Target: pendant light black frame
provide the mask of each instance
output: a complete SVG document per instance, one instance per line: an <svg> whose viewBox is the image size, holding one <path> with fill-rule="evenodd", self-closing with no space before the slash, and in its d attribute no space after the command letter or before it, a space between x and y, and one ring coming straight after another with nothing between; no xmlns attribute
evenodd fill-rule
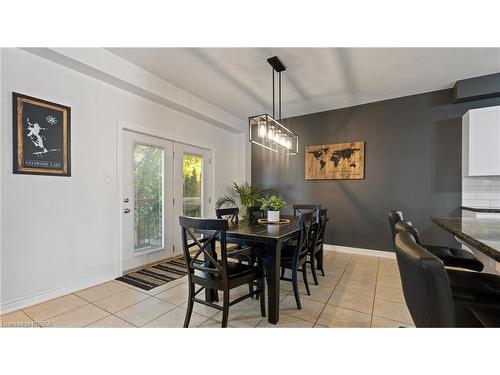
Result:
<svg viewBox="0 0 500 375"><path fill-rule="evenodd" d="M277 153L284 153L288 155L298 155L298 136L286 127L281 124L282 116L282 84L281 73L287 69L276 55L267 59L272 68L272 83L273 109L272 116L265 114L249 117L249 140L253 143ZM278 73L278 120L275 120L276 113L275 110L275 101L276 97L275 88L275 74Z"/></svg>

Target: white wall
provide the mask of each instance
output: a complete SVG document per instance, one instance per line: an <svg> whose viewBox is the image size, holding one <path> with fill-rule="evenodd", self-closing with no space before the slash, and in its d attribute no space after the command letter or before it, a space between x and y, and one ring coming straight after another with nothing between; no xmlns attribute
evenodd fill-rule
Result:
<svg viewBox="0 0 500 375"><path fill-rule="evenodd" d="M192 139L194 144L203 144L214 150L215 180L215 197L225 192L229 181L245 179L245 166L249 167L246 156L233 157L248 150L246 135L229 132L207 123L25 51L16 49L3 49L1 87L1 221L2 225L1 248L1 310L6 312L113 278L119 269L117 226L117 124L119 120L160 131L174 139ZM12 174L12 91L70 106L72 111L71 135L72 177L58 177L19 175ZM110 183L105 182L109 175Z"/></svg>

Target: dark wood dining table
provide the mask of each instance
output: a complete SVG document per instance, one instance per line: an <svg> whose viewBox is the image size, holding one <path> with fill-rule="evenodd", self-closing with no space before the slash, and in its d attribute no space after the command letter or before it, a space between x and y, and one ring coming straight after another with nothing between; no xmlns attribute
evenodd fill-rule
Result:
<svg viewBox="0 0 500 375"><path fill-rule="evenodd" d="M226 233L227 242L245 246L257 246L261 248L266 270L266 277L268 288L268 321L273 324L277 324L279 321L280 273L281 249L284 243L297 237L299 233L299 229L297 225L297 219L292 216L281 216L291 221L290 223L278 225L260 224L256 222L250 222L247 220L240 221L237 225L230 226ZM207 294L207 298L213 298Z"/></svg>

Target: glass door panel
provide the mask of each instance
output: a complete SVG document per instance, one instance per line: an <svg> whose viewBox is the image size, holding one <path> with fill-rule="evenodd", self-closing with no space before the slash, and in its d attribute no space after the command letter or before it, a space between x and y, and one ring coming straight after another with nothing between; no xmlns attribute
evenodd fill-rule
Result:
<svg viewBox="0 0 500 375"><path fill-rule="evenodd" d="M202 209L203 185L202 170L203 172L203 158L202 156L185 153L183 155L183 195L182 199L183 207L183 216L201 217Z"/></svg>
<svg viewBox="0 0 500 375"><path fill-rule="evenodd" d="M182 250L181 235L178 216L205 217L214 217L214 214L211 202L211 152L205 149L179 143L174 143L174 159L175 177L174 181L175 209L174 231L175 235L175 253L180 254Z"/></svg>
<svg viewBox="0 0 500 375"><path fill-rule="evenodd" d="M174 239L173 232L174 213L173 204L173 143L164 139L124 130L122 142L121 170L122 186L122 270L126 271L173 256Z"/></svg>
<svg viewBox="0 0 500 375"><path fill-rule="evenodd" d="M164 246L163 240L164 232L163 219L164 187L164 150L158 147L142 144L134 144L134 163L133 168L134 172L134 250L136 253L163 248Z"/></svg>

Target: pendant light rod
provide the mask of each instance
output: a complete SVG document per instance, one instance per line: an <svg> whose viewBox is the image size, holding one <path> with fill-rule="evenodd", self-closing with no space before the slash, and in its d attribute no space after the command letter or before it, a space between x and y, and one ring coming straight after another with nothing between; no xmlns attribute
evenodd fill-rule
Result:
<svg viewBox="0 0 500 375"><path fill-rule="evenodd" d="M273 70L272 71L273 96L273 119L275 116L275 80L274 76L276 71L279 75L278 80L279 80L278 85L278 100L279 98L278 108L279 120L281 120L281 103L282 99L281 92L281 73L287 69L277 56L275 56L267 59L268 63L272 66Z"/></svg>
<svg viewBox="0 0 500 375"><path fill-rule="evenodd" d="M272 70L272 78L273 94L273 118L275 118L275 82L274 78L275 74L274 67Z"/></svg>
<svg viewBox="0 0 500 375"><path fill-rule="evenodd" d="M266 59L272 68L272 81L273 107L272 116L266 113L249 117L249 141L255 145L259 146L275 153L287 155L299 155L299 138L297 134L280 123L282 116L282 80L281 73L287 69L277 56ZM278 108L276 108L276 94L278 94ZM279 120L276 119L276 109L278 109ZM278 82L276 82L275 75L278 72ZM277 83L278 88L274 87Z"/></svg>
<svg viewBox="0 0 500 375"><path fill-rule="evenodd" d="M279 72L279 120L280 122L282 118L281 115L282 98L281 89L281 72Z"/></svg>

